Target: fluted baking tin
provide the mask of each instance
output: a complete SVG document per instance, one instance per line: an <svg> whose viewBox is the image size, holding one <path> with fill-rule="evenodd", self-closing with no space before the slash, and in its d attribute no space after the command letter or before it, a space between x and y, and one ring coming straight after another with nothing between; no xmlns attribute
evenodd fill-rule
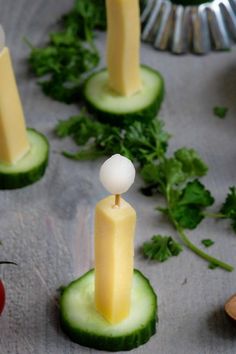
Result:
<svg viewBox="0 0 236 354"><path fill-rule="evenodd" d="M155 48L161 50L169 50L176 54L182 54L188 52L193 52L197 54L205 54L212 50L229 50L231 46L236 40L236 0L215 0L211 2L202 4L195 6L185 6L174 4L168 0L149 0L141 15L142 29L142 40L148 42L152 43Z"/></svg>

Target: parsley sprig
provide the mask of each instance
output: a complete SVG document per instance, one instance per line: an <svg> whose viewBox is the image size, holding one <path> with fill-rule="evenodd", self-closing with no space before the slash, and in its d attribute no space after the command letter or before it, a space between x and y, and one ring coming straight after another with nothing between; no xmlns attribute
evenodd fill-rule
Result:
<svg viewBox="0 0 236 354"><path fill-rule="evenodd" d="M234 232L236 233L236 189L233 185L232 187L230 187L225 201L222 206L220 210L220 216L221 218L230 219L231 221L231 225Z"/></svg>
<svg viewBox="0 0 236 354"><path fill-rule="evenodd" d="M140 166L143 166L157 160L162 156L164 156L167 148L169 136L165 131L163 127L163 122L157 119L148 124L136 122L131 125L122 128L113 126L96 121L83 112L82 114L72 117L67 120L59 122L56 128L56 134L60 137L71 136L77 145L82 146L80 150L76 153L66 152L62 152L65 156L75 160L94 159L100 156L109 155L116 153L119 153L129 158L134 161L138 162Z"/></svg>
<svg viewBox="0 0 236 354"><path fill-rule="evenodd" d="M151 183L152 186L156 186L156 190L160 192L165 198L166 205L156 208L167 216L178 233L183 243L196 254L210 263L229 271L233 270L232 266L213 257L203 251L191 242L186 234L185 229L195 229L205 216L204 212L207 207L213 204L214 200L211 194L199 180L199 178L205 175L208 169L206 165L194 149L181 148L174 153L173 157L167 158L155 165L154 164L146 165L141 172L142 176L146 182Z"/></svg>
<svg viewBox="0 0 236 354"><path fill-rule="evenodd" d="M45 47L37 48L27 41L31 49L29 60L30 67L36 76L42 78L38 83L41 87L44 93L52 98L62 102L69 103L76 101L80 97L81 87L86 77L99 63L99 55L94 42L94 32L95 28L105 29L106 24L104 0L89 1L87 0L76 0L73 9L67 14L62 17L60 21L62 30L49 34L49 42Z"/></svg>
<svg viewBox="0 0 236 354"><path fill-rule="evenodd" d="M218 213L207 213L206 216L217 219L227 219L231 221L231 227L235 234L236 232L236 187L232 185L229 189L227 196Z"/></svg>

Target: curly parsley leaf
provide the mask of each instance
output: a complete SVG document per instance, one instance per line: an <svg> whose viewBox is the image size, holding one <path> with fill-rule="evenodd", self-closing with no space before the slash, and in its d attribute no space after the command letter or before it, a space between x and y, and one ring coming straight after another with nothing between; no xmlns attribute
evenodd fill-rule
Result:
<svg viewBox="0 0 236 354"><path fill-rule="evenodd" d="M222 206L220 210L221 215L219 215L223 218L226 218L231 220L231 226L235 233L236 231L236 190L235 186L231 186L233 187L230 187L225 201Z"/></svg>
<svg viewBox="0 0 236 354"><path fill-rule="evenodd" d="M159 165L160 172L160 176L163 183L166 187L168 189L172 188L177 185L181 184L185 179L185 174L182 168L182 163L175 158L171 158L167 159Z"/></svg>
<svg viewBox="0 0 236 354"><path fill-rule="evenodd" d="M96 121L83 112L80 115L71 117L64 121L60 121L57 125L55 130L58 137L62 138L70 135L78 146L83 146L82 150L75 154L64 152L65 156L79 160L80 159L84 159L87 153L87 157L95 158L96 156L107 155L111 155L115 153L119 153L137 162L142 166L150 161L155 161L165 154L168 144L169 135L164 130L163 123L159 120L154 120L148 124L136 122L126 127L116 127Z"/></svg>
<svg viewBox="0 0 236 354"><path fill-rule="evenodd" d="M200 241L202 242L201 243L206 247L212 247L210 246L214 245L214 241L210 239L204 239Z"/></svg>
<svg viewBox="0 0 236 354"><path fill-rule="evenodd" d="M198 154L192 149L183 148L176 151L172 157L168 158L164 157L158 164L149 164L143 167L141 174L145 181L149 182L150 192L158 191L165 197L166 205L156 208L167 216L177 231L181 239L185 245L196 254L202 258L208 261L211 265L218 266L228 271L234 270L232 266L206 253L192 243L185 233L184 229L195 229L205 216L205 208L213 204L214 199L210 193L198 179L207 173L207 167Z"/></svg>
<svg viewBox="0 0 236 354"><path fill-rule="evenodd" d="M182 205L177 205L171 209L171 216L174 220L180 226L184 229L195 229L202 220L204 217L197 207L189 205L185 205L181 206Z"/></svg>
<svg viewBox="0 0 236 354"><path fill-rule="evenodd" d="M100 124L93 120L89 117L83 112L79 115L70 117L69 119L63 121L59 121L56 127L55 131L58 137L63 138L70 135L77 145L85 145L92 137L96 137L99 133L101 129L101 128Z"/></svg>
<svg viewBox="0 0 236 354"><path fill-rule="evenodd" d="M196 176L200 177L206 175L208 168L204 161L200 158L199 154L193 149L182 148L177 150L174 154L175 158L182 164L182 170L185 174L187 178L195 177Z"/></svg>
<svg viewBox="0 0 236 354"><path fill-rule="evenodd" d="M164 156L168 147L168 143L170 136L164 129L164 124L160 119L155 119L148 123L143 123L136 121L131 125L125 128L123 132L123 136L124 144L126 151L130 151L130 156L135 158L139 162L141 166L145 166L147 164L155 162Z"/></svg>
<svg viewBox="0 0 236 354"><path fill-rule="evenodd" d="M87 74L91 72L99 63L99 55L94 43L94 29L98 27L105 28L106 19L105 18L105 10L104 1L100 0L94 2L86 0L76 0L73 9L67 14L62 17L61 22L62 27L61 31L55 32L50 34L48 44L42 48L35 48L28 42L31 49L31 53L28 61L31 69L37 77L43 78L38 82L44 93L52 98L65 103L71 103L78 100L80 96L81 87Z"/></svg>
<svg viewBox="0 0 236 354"><path fill-rule="evenodd" d="M208 168L204 162L200 157L195 150L182 147L184 148L179 149L174 153L173 157L167 158L166 157L158 164L150 163L144 166L141 172L143 178L146 183L155 183L159 184L167 190L168 189L170 190L175 188L175 187L179 188L185 182L193 178L200 177L204 176L207 172Z"/></svg>
<svg viewBox="0 0 236 354"><path fill-rule="evenodd" d="M189 182L183 190L178 202L181 205L193 205L200 208L202 207L206 207L211 205L214 203L214 199L211 194L204 186L199 180L195 179L194 181Z"/></svg>
<svg viewBox="0 0 236 354"><path fill-rule="evenodd" d="M151 185L158 184L160 180L160 175L159 170L156 165L157 164L151 163L147 163L149 164L145 164L141 170L141 175L144 181L148 184L153 184Z"/></svg>
<svg viewBox="0 0 236 354"><path fill-rule="evenodd" d="M226 116L228 112L228 108L226 107L221 106L217 106L213 108L213 111L214 115L221 119L224 119Z"/></svg>
<svg viewBox="0 0 236 354"><path fill-rule="evenodd" d="M177 200L175 200L174 205L170 209L171 216L182 228L186 229L192 229L196 228L199 223L201 222L204 217L203 210L204 208L213 204L214 200L209 191L205 189L204 185L200 181L196 179L196 180L189 182L182 191Z"/></svg>
<svg viewBox="0 0 236 354"><path fill-rule="evenodd" d="M73 29L77 33L78 37L87 41L91 40L91 37L93 37L93 31L96 27L105 31L106 25L106 20L105 1L103 0L90 1L86 0L76 0L73 9L68 13L62 17L62 22L63 20L65 26Z"/></svg>
<svg viewBox="0 0 236 354"><path fill-rule="evenodd" d="M201 222L204 217L203 210L204 208L213 204L214 200L210 193L198 179L191 181L192 178L200 177L206 174L207 170L207 167L195 150L191 149L183 148L176 151L173 157L164 160L157 165L149 164L144 167L141 172L143 179L147 182L154 188L162 192L166 196L168 203L168 207L164 210L167 215L183 228L193 229ZM163 209L158 208L163 212Z"/></svg>
<svg viewBox="0 0 236 354"><path fill-rule="evenodd" d="M170 257L179 255L179 254L183 249L181 245L177 242L170 236L154 235L149 242L145 242L142 247L142 251L144 256L149 259L161 262L163 262L170 258Z"/></svg>
<svg viewBox="0 0 236 354"><path fill-rule="evenodd" d="M210 262L208 266L208 268L213 270L214 269L218 268L220 266L218 264L214 262Z"/></svg>

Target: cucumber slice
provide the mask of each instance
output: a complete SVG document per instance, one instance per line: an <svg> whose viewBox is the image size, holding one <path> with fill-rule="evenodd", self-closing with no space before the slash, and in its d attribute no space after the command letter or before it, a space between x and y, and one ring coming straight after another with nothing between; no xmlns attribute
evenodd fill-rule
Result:
<svg viewBox="0 0 236 354"><path fill-rule="evenodd" d="M37 181L44 175L48 162L49 148L49 144L45 136L33 129L28 128L27 131L29 142L31 147L28 153L21 159L14 164L9 165L0 161L0 189L15 189L24 187L33 183Z"/></svg>
<svg viewBox="0 0 236 354"><path fill-rule="evenodd" d="M156 330L157 314L157 298L150 284L148 279L144 277L140 271L134 270L132 293L132 302L129 316L124 320L117 324L110 324L96 311L94 301L94 270L90 270L80 278L69 284L63 291L60 298L60 320L63 329L72 340L82 345L97 349L111 351L119 351L130 350L143 344L149 340Z"/></svg>
<svg viewBox="0 0 236 354"><path fill-rule="evenodd" d="M140 66L141 73L142 85L143 85L142 90L131 96L122 96L117 94L108 87L108 71L105 69L91 75L85 83L83 91L84 97L88 107L96 116L100 120L107 123L115 125L120 125L129 124L137 120L144 122L148 122L154 118L155 118L158 112L164 96L164 81L160 73L147 66Z"/></svg>

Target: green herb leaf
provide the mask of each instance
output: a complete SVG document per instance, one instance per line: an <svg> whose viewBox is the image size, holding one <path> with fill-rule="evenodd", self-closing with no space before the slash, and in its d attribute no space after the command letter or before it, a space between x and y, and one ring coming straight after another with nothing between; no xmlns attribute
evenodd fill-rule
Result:
<svg viewBox="0 0 236 354"><path fill-rule="evenodd" d="M184 229L194 229L201 222L204 217L203 210L204 208L213 204L214 200L209 191L205 189L204 185L198 180L193 180L195 181L188 182L186 186L179 192L178 198L175 192L175 199L170 200L169 213L172 219Z"/></svg>
<svg viewBox="0 0 236 354"><path fill-rule="evenodd" d="M96 150L94 150L91 148L92 149L82 150L81 151L74 153L72 153L64 151L62 154L66 157L74 160L83 161L90 160L94 160L103 155L102 153Z"/></svg>
<svg viewBox="0 0 236 354"><path fill-rule="evenodd" d="M93 29L98 28L104 30L106 27L106 19L105 0L88 1L90 0L76 0L73 9L67 14L62 17L62 20L67 28L72 28L77 34L79 38L89 41L93 34Z"/></svg>
<svg viewBox="0 0 236 354"><path fill-rule="evenodd" d="M164 130L163 123L158 119L148 124L138 122L134 122L133 124L123 128L111 126L94 120L83 111L80 115L71 117L67 120L58 122L55 131L58 136L61 137L71 136L77 145L83 146L82 152L80 152L73 154L64 152L65 156L76 159L86 158L86 152L88 158L95 158L102 155L111 155L115 153L119 153L142 165L148 165L150 161L156 161L164 155L168 144L169 135Z"/></svg>
<svg viewBox="0 0 236 354"><path fill-rule="evenodd" d="M231 224L232 228L236 234L236 189L233 185L232 187L230 187L225 201L222 206L220 210L221 216L222 218L226 218L231 220L232 221Z"/></svg>
<svg viewBox="0 0 236 354"><path fill-rule="evenodd" d="M196 177L201 177L207 174L208 168L204 161L201 159L197 152L193 149L188 149L184 147L185 148L178 149L174 154L175 158L182 164L182 170L185 174L187 178Z"/></svg>
<svg viewBox="0 0 236 354"><path fill-rule="evenodd" d="M29 59L29 65L37 77L42 77L47 76L45 80L40 80L39 83L44 93L54 99L67 103L71 103L78 100L82 91L80 89L87 74L97 66L99 62L99 55L94 43L94 30L96 27L105 28L105 9L104 0L91 1L85 0L76 0L73 8L68 14L63 16L61 20L62 27L61 31L55 32L50 34L50 38L48 44L43 48L35 48L28 42L31 49L31 53Z"/></svg>
<svg viewBox="0 0 236 354"><path fill-rule="evenodd" d="M202 207L206 207L211 205L214 203L214 199L211 194L204 186L200 181L196 179L196 180L189 182L183 190L181 195L179 201L178 201L180 205L193 205L201 208Z"/></svg>
<svg viewBox="0 0 236 354"><path fill-rule="evenodd" d="M170 136L164 129L164 123L159 119L155 119L148 123L142 123L137 121L125 128L125 132L123 134L124 145L127 151L129 151L132 158L134 157L139 162L141 166L157 161L165 155L167 149Z"/></svg>
<svg viewBox="0 0 236 354"><path fill-rule="evenodd" d="M67 136L71 136L77 145L86 145L88 141L92 138L97 136L100 132L101 128L100 124L95 121L90 117L83 112L79 115L70 117L69 119L63 121L59 121L59 122L56 127L55 131L58 137L63 138Z"/></svg>
<svg viewBox="0 0 236 354"><path fill-rule="evenodd" d="M213 241L210 239L205 239L201 240L201 243L206 247L212 247L210 246L214 245L214 241Z"/></svg>
<svg viewBox="0 0 236 354"><path fill-rule="evenodd" d="M181 245L175 241L172 237L168 236L155 235L151 238L150 242L145 242L142 247L142 251L145 257L149 259L154 260L161 262L165 261L169 258L173 256L177 256L183 250Z"/></svg>
<svg viewBox="0 0 236 354"><path fill-rule="evenodd" d="M228 111L228 108L227 107L217 106L213 108L213 111L214 115L221 119L224 119L225 118Z"/></svg>
<svg viewBox="0 0 236 354"><path fill-rule="evenodd" d="M171 209L171 215L174 220L184 229L195 229L198 225L203 219L204 217L201 211L199 208L193 205L177 205Z"/></svg>
<svg viewBox="0 0 236 354"><path fill-rule="evenodd" d="M218 268L219 266L219 265L213 262L210 262L208 266L208 268L213 270L214 269Z"/></svg>
<svg viewBox="0 0 236 354"><path fill-rule="evenodd" d="M174 158L170 158L166 160L159 165L161 180L165 182L164 183L168 189L172 188L184 182L185 178L185 174L183 171L181 162Z"/></svg>
<svg viewBox="0 0 236 354"><path fill-rule="evenodd" d="M159 182L160 174L159 170L155 164L153 163L149 163L145 165L144 165L140 172L143 179L146 183L151 184L158 184Z"/></svg>
<svg viewBox="0 0 236 354"><path fill-rule="evenodd" d="M174 189L182 187L183 183L193 178L198 177L204 176L207 172L208 169L206 165L194 149L181 148L175 152L173 157L169 158L165 158L158 164L150 163L144 166L141 172L142 177L146 183L160 185L161 190L165 193L169 194L168 197L169 199L171 194L176 197L176 192L175 194ZM169 202L172 204L172 201Z"/></svg>

